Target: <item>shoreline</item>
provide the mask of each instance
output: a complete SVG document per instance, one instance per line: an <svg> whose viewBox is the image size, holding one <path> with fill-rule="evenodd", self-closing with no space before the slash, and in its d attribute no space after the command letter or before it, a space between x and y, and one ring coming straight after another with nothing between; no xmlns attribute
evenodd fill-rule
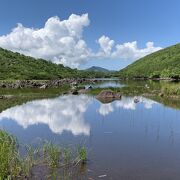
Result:
<svg viewBox="0 0 180 180"><path fill-rule="evenodd" d="M180 79L164 78L121 78L114 77L110 78L89 78L91 79L85 78L69 78L50 80L0 80L0 88L14 89L33 88L37 88L41 89L52 88L56 88L61 87L65 85L75 86L79 84L87 83L91 83L93 84L99 82L101 82L107 80L121 81L132 80L146 81L150 80L155 81L174 82L180 82Z"/></svg>
<svg viewBox="0 0 180 180"><path fill-rule="evenodd" d="M79 78L75 79L65 78L66 79L49 80L0 80L0 88L15 89L32 88L44 89L49 88L56 88L61 87L65 85L75 86L79 84L88 83L95 83L103 81L102 79L91 79Z"/></svg>
<svg viewBox="0 0 180 180"><path fill-rule="evenodd" d="M180 81L179 77L178 79L172 78L157 78L143 77L135 77L127 78L129 77L126 77L122 78L118 78L121 80L147 80L160 81L175 82L180 82Z"/></svg>

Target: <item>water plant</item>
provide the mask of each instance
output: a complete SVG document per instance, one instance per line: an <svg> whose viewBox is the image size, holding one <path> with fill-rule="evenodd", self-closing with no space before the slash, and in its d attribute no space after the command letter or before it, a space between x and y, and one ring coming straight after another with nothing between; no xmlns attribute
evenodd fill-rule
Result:
<svg viewBox="0 0 180 180"><path fill-rule="evenodd" d="M17 142L15 138L11 135L10 135L6 132L4 130L0 130L0 179L4 179L13 177L18 176L21 171L21 164L18 150L17 149Z"/></svg>
<svg viewBox="0 0 180 180"><path fill-rule="evenodd" d="M64 159L65 164L68 164L70 162L72 153L70 148L65 148L63 153Z"/></svg>
<svg viewBox="0 0 180 180"><path fill-rule="evenodd" d="M63 148L51 142L47 142L42 145L42 147L33 148L32 146L28 145L25 146L25 152L23 156L20 152L20 146L16 138L5 131L0 129L0 180L7 179L16 179L20 178L22 179L26 179L31 177L33 167L37 167L42 165L52 170L51 172L58 172L53 170L58 170L60 168L66 168L67 171L69 169L67 168L75 167L72 165L76 164L85 163L87 159L87 151L85 146L81 147L79 145L77 152L72 150L70 147L66 148Z"/></svg>
<svg viewBox="0 0 180 180"><path fill-rule="evenodd" d="M86 163L87 159L87 150L85 146L81 147L78 147L78 158L79 162Z"/></svg>
<svg viewBox="0 0 180 180"><path fill-rule="evenodd" d="M50 142L51 143L47 143L45 144L43 150L44 148L44 155L45 159L47 159L48 164L52 167L58 167L62 153L62 152L59 146L56 145Z"/></svg>

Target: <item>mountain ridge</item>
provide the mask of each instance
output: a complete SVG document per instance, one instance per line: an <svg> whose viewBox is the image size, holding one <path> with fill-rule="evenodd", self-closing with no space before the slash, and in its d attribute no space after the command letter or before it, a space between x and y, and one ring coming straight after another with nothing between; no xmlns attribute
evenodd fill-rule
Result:
<svg viewBox="0 0 180 180"><path fill-rule="evenodd" d="M106 73L113 72L115 71L111 70L98 66L91 66L91 67L84 70L88 71L101 72Z"/></svg>

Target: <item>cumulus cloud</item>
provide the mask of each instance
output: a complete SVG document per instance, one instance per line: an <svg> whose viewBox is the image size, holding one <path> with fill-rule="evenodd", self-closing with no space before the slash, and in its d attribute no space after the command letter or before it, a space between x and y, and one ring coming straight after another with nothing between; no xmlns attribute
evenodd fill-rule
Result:
<svg viewBox="0 0 180 180"><path fill-rule="evenodd" d="M70 131L73 135L77 135L81 134L88 135L90 134L90 125L85 122L84 115L88 106L91 101L91 98L87 96L83 95L79 96L74 96L71 95L67 96L63 96L58 98L32 101L25 104L13 107L4 111L0 114L0 121L4 120L5 119L9 119L14 121L18 124L24 128L28 128L29 126L41 124L45 124L49 126L50 130L54 133L60 134L64 131Z"/></svg>
<svg viewBox="0 0 180 180"><path fill-rule="evenodd" d="M40 29L26 28L22 24L18 24L12 31L11 33L0 37L0 45L1 47L27 55L39 58L43 58L51 61L55 63L60 63L66 65L64 66L77 67L81 63L82 63L89 57L90 51L87 46L85 41L82 38L83 28L89 25L90 21L89 22L88 14L84 14L80 16L73 14L66 20L61 21L58 17L52 17L47 20L44 27Z"/></svg>
<svg viewBox="0 0 180 180"><path fill-rule="evenodd" d="M134 99L132 98L124 98L120 101L117 101L115 105L116 108L120 108L128 110L135 110L136 108L136 104L134 103Z"/></svg>
<svg viewBox="0 0 180 180"><path fill-rule="evenodd" d="M148 42L146 43L146 47L141 49L137 47L137 41L133 41L135 42L130 42L122 44L117 44L116 46L116 50L112 53L112 57L115 58L121 57L121 58L125 59L136 60L145 56L149 54L157 51L163 48L159 47L154 47L154 43L152 42Z"/></svg>
<svg viewBox="0 0 180 180"><path fill-rule="evenodd" d="M122 97L122 99L108 104L101 104L99 108L98 110L97 108L97 112L103 116L106 116L114 111L118 109L131 110L136 110L136 109L139 104L143 106L144 108L148 110L149 109L153 108L153 105L158 104L155 101L141 97L138 97L139 101L139 103L135 103L134 100L134 98L130 97Z"/></svg>
<svg viewBox="0 0 180 180"><path fill-rule="evenodd" d="M140 103L140 104L144 106L145 109L150 109L154 106L153 105L157 104L155 101L141 97L136 97L139 99L139 103L136 103L134 102L134 98L122 98L122 100L121 101L117 101L115 105L117 108L121 108L129 110L136 110L137 105Z"/></svg>
<svg viewBox="0 0 180 180"><path fill-rule="evenodd" d="M55 63L75 68L91 59L102 59L106 58L113 59L126 59L135 60L144 56L151 53L161 49L161 47L155 47L153 42L148 42L145 48L138 48L137 41L120 44L115 43L115 41L104 35L100 37L97 41L99 45L99 52L93 52L88 46L83 37L83 31L85 27L89 26L90 22L88 14L76 15L72 13L67 20L62 20L58 17L52 17L48 19L43 27L39 29L25 27L19 23L10 33L6 35L0 36L0 47L4 48L27 55L32 56L38 58L43 58L47 60L50 60Z"/></svg>
<svg viewBox="0 0 180 180"><path fill-rule="evenodd" d="M107 104L101 104L99 109L96 111L100 112L98 113L104 116L108 115L108 114L113 112L114 110L114 109L111 103Z"/></svg>
<svg viewBox="0 0 180 180"><path fill-rule="evenodd" d="M113 47L115 42L108 37L103 35L103 36L99 38L98 43L100 46L100 50L97 54L97 56L101 57L99 58L103 57L107 57L111 56L112 50Z"/></svg>

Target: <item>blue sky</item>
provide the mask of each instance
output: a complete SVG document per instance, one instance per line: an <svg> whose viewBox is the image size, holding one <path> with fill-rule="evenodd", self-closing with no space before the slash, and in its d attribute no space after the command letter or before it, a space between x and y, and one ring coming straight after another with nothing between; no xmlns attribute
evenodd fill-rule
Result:
<svg viewBox="0 0 180 180"><path fill-rule="evenodd" d="M58 16L62 20L68 19L71 14L81 15L87 13L90 24L83 28L83 39L87 45L93 52L97 52L100 48L97 42L100 37L104 35L115 42L114 49L117 44L121 44L129 42L137 41L138 45L138 48L145 48L147 42L154 42L154 46L163 48L178 43L180 40L180 1L176 0L151 0L147 1L143 0L105 0L101 1L93 0L32 0L28 1L22 0L0 0L1 5L0 8L0 36L6 35L12 32L12 28L15 28L17 23L21 23L24 27L31 28L42 28L47 20L51 17ZM98 58L95 56L90 56L87 61L83 61L79 65L80 68L85 68L94 65L105 67L109 69L119 69L134 61L134 59L129 58L125 58L120 55L113 58L109 56ZM8 49L14 50L11 45ZM8 47L4 45L3 47Z"/></svg>

